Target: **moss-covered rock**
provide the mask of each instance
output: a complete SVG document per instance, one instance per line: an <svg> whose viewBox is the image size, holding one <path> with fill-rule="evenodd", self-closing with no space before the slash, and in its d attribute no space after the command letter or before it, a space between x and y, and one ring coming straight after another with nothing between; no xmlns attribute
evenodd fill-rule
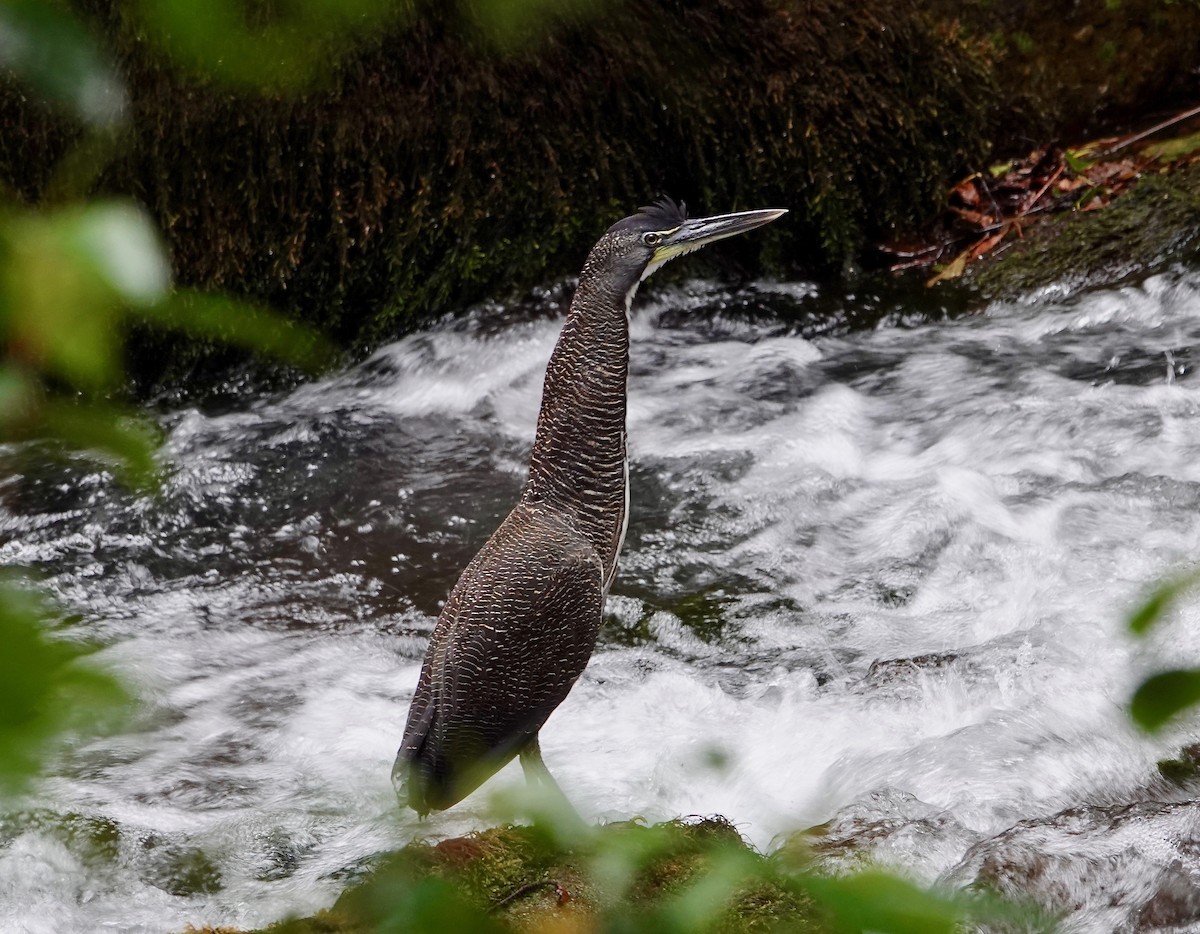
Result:
<svg viewBox="0 0 1200 934"><path fill-rule="evenodd" d="M1200 743L1194 743L1182 748L1177 757L1161 760L1156 764L1161 777L1171 784L1183 789L1189 789L1195 787L1200 781Z"/></svg>
<svg viewBox="0 0 1200 934"><path fill-rule="evenodd" d="M1195 100L1200 4L1193 0L1083 0L1050 8L1034 0L929 0L947 21L953 21L980 44L1004 104L998 110L997 145L1022 149L1033 139L1086 135L1099 125L1132 118L1139 123L1146 111L1157 111Z"/></svg>
<svg viewBox="0 0 1200 934"><path fill-rule="evenodd" d="M986 152L991 83L973 49L938 27L914 5L875 1L610 3L588 21L564 27L520 54L505 56L481 44L458 15L430 2L415 19L361 48L341 64L326 87L294 98L248 96L180 73L158 60L126 5L88 0L94 20L106 35L131 86L131 137L97 182L98 190L131 194L151 208L166 234L182 282L264 298L348 341L370 343L486 295L499 295L577 270L582 256L607 225L662 188L707 212L779 203L793 208L787 227L729 248L745 262L836 266L868 237L931 211L947 179ZM76 131L8 85L1 96L0 176L28 201L38 200Z"/></svg>
<svg viewBox="0 0 1200 934"><path fill-rule="evenodd" d="M783 222L701 257L761 271L840 270L864 242L919 223L935 212L949 181L983 165L993 145L1136 109L1191 87L1200 55L1200 4L1192 0L1089 0L1053 17L1032 3L859 0L611 0L515 53L503 54L481 39L463 4L417 3L413 14L339 60L324 85L292 97L237 91L177 69L148 41L135 4L77 0L112 51L129 86L131 119L89 191L132 195L149 207L166 235L181 284L223 289L271 303L359 351L485 296L503 297L575 271L598 234L644 199L664 189L702 212L779 204L793 209ZM80 131L0 77L0 181L27 203L40 201L53 187L54 169L79 141ZM131 367L144 386L187 376L180 343L143 333L131 348Z"/></svg>
<svg viewBox="0 0 1200 934"><path fill-rule="evenodd" d="M385 858L366 878L348 888L331 908L306 919L295 919L270 926L261 934L355 934L394 929L498 931L595 930L601 916L620 930L622 917L638 918L637 930L656 929L650 921L663 911L661 930L678 930L677 900L725 854L735 852L757 870L723 902L718 898L703 929L724 932L763 931L786 925L787 931L826 931L810 902L793 888L772 880L771 861L753 852L724 818L706 818L649 826L633 823L605 825L587 846L565 850L531 827L510 826L494 828L433 844L414 843Z"/></svg>
<svg viewBox="0 0 1200 934"><path fill-rule="evenodd" d="M1031 226L1024 237L1005 253L968 268L968 277L987 298L1013 298L1039 287L1054 285L1068 294L1092 284L1110 284L1132 275L1144 274L1171 262L1194 260L1200 248L1200 163L1176 171L1148 176L1102 210L1056 215Z"/></svg>

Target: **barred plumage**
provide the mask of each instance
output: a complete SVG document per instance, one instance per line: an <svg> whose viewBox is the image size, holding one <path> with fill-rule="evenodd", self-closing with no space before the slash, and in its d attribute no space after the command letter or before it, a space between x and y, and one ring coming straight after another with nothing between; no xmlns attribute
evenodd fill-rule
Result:
<svg viewBox="0 0 1200 934"><path fill-rule="evenodd" d="M664 199L613 225L590 251L561 334L547 368L528 477L517 505L463 572L438 619L424 662L392 774L401 800L421 814L454 805L518 753L529 775L560 796L539 755L538 732L586 667L600 629L604 601L616 573L628 517L628 471L625 428L629 344L628 309L641 279L661 263L712 241L770 222L784 211L757 211L688 221L683 206Z"/></svg>

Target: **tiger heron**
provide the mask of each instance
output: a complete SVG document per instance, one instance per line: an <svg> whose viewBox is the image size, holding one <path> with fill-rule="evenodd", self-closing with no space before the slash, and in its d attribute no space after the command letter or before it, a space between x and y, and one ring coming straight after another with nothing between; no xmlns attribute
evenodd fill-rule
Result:
<svg viewBox="0 0 1200 934"><path fill-rule="evenodd" d="M786 212L775 208L689 220L683 205L663 199L612 225L594 246L585 263L562 331L549 361L527 479L517 504L462 573L437 621L425 658L392 774L399 799L421 815L455 805L515 756L519 756L529 783L566 802L542 760L538 741L539 731L583 671L593 651L627 527L629 498L626 422L630 305L640 282L666 262L712 242L765 225Z"/></svg>

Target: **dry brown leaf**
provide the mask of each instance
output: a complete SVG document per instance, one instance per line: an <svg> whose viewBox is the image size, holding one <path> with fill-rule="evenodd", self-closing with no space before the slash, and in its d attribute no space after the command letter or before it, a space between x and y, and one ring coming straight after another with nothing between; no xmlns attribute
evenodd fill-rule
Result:
<svg viewBox="0 0 1200 934"><path fill-rule="evenodd" d="M1059 193L1068 193L1077 190L1081 188L1090 187L1091 183L1085 178L1081 177L1066 179L1060 179L1055 183L1055 187Z"/></svg>
<svg viewBox="0 0 1200 934"><path fill-rule="evenodd" d="M1003 228L992 235L982 239L973 246L969 251L968 262L976 259L992 250L1004 239L1008 232L1008 227L1006 224Z"/></svg>
<svg viewBox="0 0 1200 934"><path fill-rule="evenodd" d="M950 207L960 218L978 227L988 227L995 223L995 219L992 214L972 210L955 206Z"/></svg>
<svg viewBox="0 0 1200 934"><path fill-rule="evenodd" d="M974 207L980 203L980 194L975 184L975 180L979 175L972 175L955 186L951 193L953 195L957 195L962 202L969 207Z"/></svg>

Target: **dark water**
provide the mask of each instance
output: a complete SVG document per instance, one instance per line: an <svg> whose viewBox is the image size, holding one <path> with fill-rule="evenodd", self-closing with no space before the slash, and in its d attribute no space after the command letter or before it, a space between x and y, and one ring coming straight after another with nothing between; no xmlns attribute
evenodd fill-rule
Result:
<svg viewBox="0 0 1200 934"><path fill-rule="evenodd" d="M1200 274L1191 269L1059 302L1052 293L950 316L886 294L828 298L806 284L762 284L731 292L700 282L645 298L634 316L629 418L634 512L609 619L592 665L542 735L545 758L582 811L596 818L723 812L763 848L781 833L829 821L824 854L831 868L871 858L926 881L1011 883L1064 908L1070 931L1156 930L1170 920L1200 925L1197 809L1155 767L1200 733L1194 721L1152 741L1129 728L1121 708L1140 675L1158 666L1200 663L1200 609L1185 605L1145 644L1126 638L1122 622L1148 582L1200 555L1200 399L1191 366L1200 331ZM390 346L359 367L281 397L253 397L225 415L182 410L166 415L168 483L158 497L136 498L87 463L42 466L3 482L0 562L36 568L78 617L68 631L104 644L99 660L122 674L143 702L132 731L72 748L21 810L0 817L0 931L162 931L194 924L254 925L326 905L370 855L421 835L455 834L489 822L486 792L421 827L396 811L388 774L425 641L446 591L517 494L564 293L550 292L540 308L492 308ZM521 782L513 768L490 787Z"/></svg>

